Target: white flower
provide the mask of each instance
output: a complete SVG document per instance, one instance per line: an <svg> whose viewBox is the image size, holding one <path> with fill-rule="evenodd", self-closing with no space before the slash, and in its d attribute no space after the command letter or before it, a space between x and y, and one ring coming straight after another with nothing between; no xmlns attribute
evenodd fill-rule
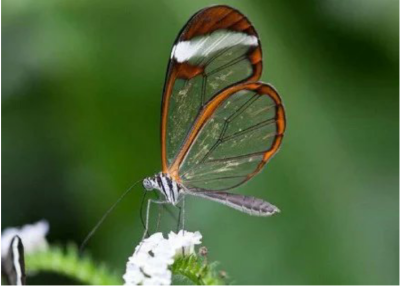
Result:
<svg viewBox="0 0 400 286"><path fill-rule="evenodd" d="M9 248L11 241L15 235L19 236L23 242L25 255L27 254L48 249L48 244L45 237L47 234L49 229L49 225L47 221L43 220L34 224L26 225L21 228L6 228L1 234L1 257L3 258L7 256Z"/></svg>
<svg viewBox="0 0 400 286"><path fill-rule="evenodd" d="M129 259L127 263L126 272L123 277L125 281L125 285L171 285L172 274L168 267L173 264L176 257L183 254L185 255L194 254L194 246L201 243L202 235L198 232L194 233L182 230L177 234L172 232L168 235L168 239L165 239L161 233L156 233L141 242L136 248L134 253Z"/></svg>
<svg viewBox="0 0 400 286"><path fill-rule="evenodd" d="M202 236L199 231L193 232L189 232L182 230L180 230L177 235L173 232L170 232L168 236L169 236L169 241L174 244L175 253L175 257L177 257L183 255L187 255L194 254L194 246L200 244L201 244L201 240Z"/></svg>

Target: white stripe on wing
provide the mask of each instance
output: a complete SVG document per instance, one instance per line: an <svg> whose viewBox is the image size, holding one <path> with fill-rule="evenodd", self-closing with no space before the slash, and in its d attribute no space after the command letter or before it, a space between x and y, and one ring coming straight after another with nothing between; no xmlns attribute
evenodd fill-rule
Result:
<svg viewBox="0 0 400 286"><path fill-rule="evenodd" d="M207 35L197 37L191 40L178 42L173 48L171 56L175 58L179 62L184 62L189 60L195 57L206 57L213 53L223 50L232 46L258 46L258 37L241 32L230 31L224 30L218 30Z"/></svg>

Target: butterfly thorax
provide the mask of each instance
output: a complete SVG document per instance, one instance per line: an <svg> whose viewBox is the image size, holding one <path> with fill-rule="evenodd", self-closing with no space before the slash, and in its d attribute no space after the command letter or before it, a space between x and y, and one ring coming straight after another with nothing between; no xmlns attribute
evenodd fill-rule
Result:
<svg viewBox="0 0 400 286"><path fill-rule="evenodd" d="M174 205L178 204L180 194L184 188L167 174L159 173L151 177L145 178L143 181L143 185L146 190L150 191L155 189L161 192L165 197L167 201Z"/></svg>

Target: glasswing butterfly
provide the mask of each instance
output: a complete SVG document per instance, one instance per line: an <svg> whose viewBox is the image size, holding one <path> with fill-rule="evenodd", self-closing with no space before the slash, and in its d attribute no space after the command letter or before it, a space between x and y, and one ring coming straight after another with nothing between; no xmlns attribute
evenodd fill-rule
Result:
<svg viewBox="0 0 400 286"><path fill-rule="evenodd" d="M180 224L181 211L184 216L184 199L187 194L218 202L248 214L258 216L269 216L279 212L278 208L264 200L249 196L235 194L227 191L245 183L261 171L263 167L278 150L281 144L286 125L285 112L280 96L271 85L258 81L262 71L262 56L260 39L250 21L240 11L225 5L219 5L202 9L191 17L179 34L173 46L170 60L168 65L162 100L161 123L161 140L162 172L143 180L143 186L148 191L157 190L164 196L164 200L148 200L146 216L144 239L148 232L148 222L151 203L162 204L171 204L180 208L178 228ZM87 243L106 218L119 203L136 185L138 181L125 191L117 201L103 216L81 244L80 251L82 252Z"/></svg>
<svg viewBox="0 0 400 286"><path fill-rule="evenodd" d="M284 108L278 92L270 85L258 81L262 71L262 56L260 39L250 21L237 10L225 5L204 8L192 16L179 34L173 46L162 97L161 132L162 172L143 180L143 186L148 191L157 190L163 194L164 200L148 200L147 217L152 203L177 205L187 195L197 196L218 202L248 214L259 216L270 216L280 210L262 199L226 192L246 182L258 173L268 161L278 150L281 144L286 124Z"/></svg>

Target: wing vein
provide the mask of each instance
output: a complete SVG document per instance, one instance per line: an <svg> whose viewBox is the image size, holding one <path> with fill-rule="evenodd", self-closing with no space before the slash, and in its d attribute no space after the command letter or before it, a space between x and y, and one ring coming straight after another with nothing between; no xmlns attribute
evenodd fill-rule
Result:
<svg viewBox="0 0 400 286"><path fill-rule="evenodd" d="M276 119L275 118L271 118L263 121L247 128L241 131L235 133L222 139L222 142L226 142L227 141L243 135L244 134L254 131L262 127L275 123Z"/></svg>
<svg viewBox="0 0 400 286"><path fill-rule="evenodd" d="M247 55L244 55L232 60L226 64L215 69L207 73L207 76L210 76L218 72L227 68L240 62L241 61L246 59L247 57Z"/></svg>

